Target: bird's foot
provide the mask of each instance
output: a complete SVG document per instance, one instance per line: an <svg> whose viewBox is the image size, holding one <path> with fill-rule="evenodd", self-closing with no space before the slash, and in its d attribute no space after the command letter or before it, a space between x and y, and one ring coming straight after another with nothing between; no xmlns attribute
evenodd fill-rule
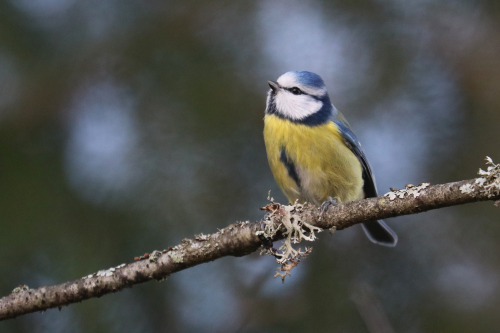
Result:
<svg viewBox="0 0 500 333"><path fill-rule="evenodd" d="M338 203L338 200L329 196L327 201L323 202L321 205L321 214L323 215L330 206L330 205L334 205Z"/></svg>

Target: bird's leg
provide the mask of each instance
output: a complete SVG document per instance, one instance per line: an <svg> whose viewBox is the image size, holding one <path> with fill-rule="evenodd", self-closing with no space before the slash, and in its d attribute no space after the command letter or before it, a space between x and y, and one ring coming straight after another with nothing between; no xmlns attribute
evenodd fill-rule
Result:
<svg viewBox="0 0 500 333"><path fill-rule="evenodd" d="M333 197L329 196L327 201L323 202L321 205L321 214L323 215L329 207L330 205L334 205L338 203L338 200L335 198L331 198Z"/></svg>

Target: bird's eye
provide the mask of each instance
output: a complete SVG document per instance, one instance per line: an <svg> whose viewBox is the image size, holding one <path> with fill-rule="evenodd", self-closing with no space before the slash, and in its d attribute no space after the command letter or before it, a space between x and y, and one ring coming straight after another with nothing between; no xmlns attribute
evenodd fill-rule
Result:
<svg viewBox="0 0 500 333"><path fill-rule="evenodd" d="M293 87L289 89L290 92L295 95L299 95L303 93L300 89L296 87Z"/></svg>

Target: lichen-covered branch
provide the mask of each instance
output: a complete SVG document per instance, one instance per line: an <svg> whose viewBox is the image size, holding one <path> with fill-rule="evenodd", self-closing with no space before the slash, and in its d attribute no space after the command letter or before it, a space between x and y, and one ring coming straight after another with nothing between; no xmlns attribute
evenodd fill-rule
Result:
<svg viewBox="0 0 500 333"><path fill-rule="evenodd" d="M40 287L35 289L22 285L14 289L12 293L0 299L0 321L33 312L66 305L117 291L150 280L161 280L178 271L226 256L243 256L262 248L277 258L283 272L278 274L283 278L311 249L294 249L293 245L303 240L313 241L316 233L323 229L340 230L361 222L417 213L433 209L479 201L494 200L497 206L500 202L500 166L487 159L488 169L479 173L480 178L438 185L422 184L418 186L408 185L404 190L394 190L380 197L333 205L323 212L315 206L307 204L298 204L288 206L272 203L263 208L269 212L263 220L256 222L238 222L210 235L199 234L192 239L186 239L180 244L161 251L154 251L127 264L123 264L85 276L76 280L57 285ZM272 249L272 242L285 238L282 246L278 249Z"/></svg>

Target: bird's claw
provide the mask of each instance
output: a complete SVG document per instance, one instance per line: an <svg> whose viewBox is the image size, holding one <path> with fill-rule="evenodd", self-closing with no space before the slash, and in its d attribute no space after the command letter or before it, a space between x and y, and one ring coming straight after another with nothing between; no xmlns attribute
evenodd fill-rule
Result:
<svg viewBox="0 0 500 333"><path fill-rule="evenodd" d="M321 204L321 214L323 215L329 207L330 205L334 205L338 203L338 200L329 196L327 201L326 201Z"/></svg>

